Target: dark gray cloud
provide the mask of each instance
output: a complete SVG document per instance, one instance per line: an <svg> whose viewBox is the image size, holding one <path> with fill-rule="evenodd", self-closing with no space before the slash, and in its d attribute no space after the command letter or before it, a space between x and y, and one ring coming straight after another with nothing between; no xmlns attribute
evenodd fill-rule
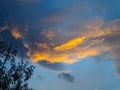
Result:
<svg viewBox="0 0 120 90"><path fill-rule="evenodd" d="M39 61L38 64L42 67L48 70L59 73L68 73L69 71L67 67L66 68L66 64L60 63L51 63L47 61Z"/></svg>
<svg viewBox="0 0 120 90"><path fill-rule="evenodd" d="M40 80L44 79L44 77L40 75L38 75L38 77Z"/></svg>
<svg viewBox="0 0 120 90"><path fill-rule="evenodd" d="M76 80L75 79L71 74L67 73L61 73L58 75L59 79L64 80L68 82L72 83Z"/></svg>
<svg viewBox="0 0 120 90"><path fill-rule="evenodd" d="M119 78L120 78L120 66L116 68L116 73Z"/></svg>
<svg viewBox="0 0 120 90"><path fill-rule="evenodd" d="M120 43L120 34L114 36L110 36L106 37L103 45L104 46L110 47L111 49L109 53L105 53L108 54L108 56L112 58L115 65L117 75L120 77L120 45L119 47Z"/></svg>
<svg viewBox="0 0 120 90"><path fill-rule="evenodd" d="M75 79L69 72L69 71L65 66L65 64L61 63L53 63L53 64L47 61L41 61L37 63L39 64L39 65L44 68L50 71L56 72L61 74L58 75L58 77L59 79L72 83L76 80Z"/></svg>
<svg viewBox="0 0 120 90"><path fill-rule="evenodd" d="M98 55L93 57L95 60L99 61L103 60L107 60L112 59L114 63L115 67L115 71L118 77L120 77L120 33L119 35L120 29L119 32L116 32L119 34L115 35L110 35L104 36L104 40L100 46L98 46L104 50L105 49L106 49L108 50Z"/></svg>

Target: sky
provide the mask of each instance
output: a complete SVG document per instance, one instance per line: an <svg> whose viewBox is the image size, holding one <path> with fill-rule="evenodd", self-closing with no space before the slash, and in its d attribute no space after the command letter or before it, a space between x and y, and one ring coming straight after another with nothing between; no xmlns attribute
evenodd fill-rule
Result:
<svg viewBox="0 0 120 90"><path fill-rule="evenodd" d="M0 39L4 40L6 44L16 46L18 47L18 53L17 57L19 58L24 57L24 60L29 61L36 67L33 75L29 82L30 87L34 88L37 90L120 90L120 85L119 87L120 79L120 40L120 10L119 12L120 4L119 6L120 0L111 0L107 1L103 0L0 0Z"/></svg>

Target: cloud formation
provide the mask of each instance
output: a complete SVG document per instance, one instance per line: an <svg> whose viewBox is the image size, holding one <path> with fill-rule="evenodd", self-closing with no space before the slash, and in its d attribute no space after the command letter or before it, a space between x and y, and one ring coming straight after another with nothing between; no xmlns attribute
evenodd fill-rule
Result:
<svg viewBox="0 0 120 90"><path fill-rule="evenodd" d="M59 74L58 77L59 79L64 80L68 82L73 83L75 79L70 73L70 70L68 69L66 64L62 63L51 63L47 61L39 61L38 64L43 68L50 71L55 72Z"/></svg>
<svg viewBox="0 0 120 90"><path fill-rule="evenodd" d="M112 50L112 46L107 46L105 43L107 42L107 38L109 37L113 37L120 34L119 29L120 28L118 24L119 24L120 21L118 20L113 21L108 23L106 23L102 20L97 18L98 19L94 19L92 23L86 23L79 31L76 29L74 34L69 36L63 36L60 32L58 37L56 36L58 32L52 30L52 31L49 32L54 32L54 38L50 40L48 36L44 36L42 39L43 39L43 43L42 40L40 38L38 43L37 41L33 43L34 45L34 49L33 47L29 47L28 49L29 55L33 61L34 62L43 61L41 60L46 60L52 63L60 62L67 63L73 63L78 61L83 58L90 56L95 56L100 54L104 52L110 51ZM29 45L29 41L27 44ZM68 31L67 31L68 33L70 32ZM45 42L44 40L45 38ZM115 46L114 48L116 48Z"/></svg>
<svg viewBox="0 0 120 90"><path fill-rule="evenodd" d="M18 29L19 28L13 28L11 32L13 37L16 39L22 38L21 37L21 35Z"/></svg>
<svg viewBox="0 0 120 90"><path fill-rule="evenodd" d="M56 72L59 73L69 73L70 72L65 65L66 64L60 63L51 63L47 61L39 61L38 64L42 67L50 71Z"/></svg>
<svg viewBox="0 0 120 90"><path fill-rule="evenodd" d="M29 29L26 30L26 27L28 28L28 26L25 27L24 28L22 31L21 28L16 27L10 28L12 29L8 31L11 31L12 35L15 39L20 39L23 41L23 45L27 50L26 56L27 54L31 60L32 61L34 62L45 61L45 60L51 63L64 63L71 64L80 60L86 57L92 56L96 56L105 52L110 52L119 48L118 41L120 33L120 25L119 27L120 20L115 20L107 23L103 20L99 18L95 18L97 19L90 20L90 21L86 23L80 28L79 27L74 29L74 33L73 31L70 31L71 34L69 35L62 34L65 33L69 33L69 30L63 30L63 33L59 32L55 30L45 30L34 32L33 32ZM114 42L117 44L113 46L112 43ZM114 39L114 37L116 39L116 43Z"/></svg>
<svg viewBox="0 0 120 90"><path fill-rule="evenodd" d="M62 73L58 75L59 79L64 80L68 82L73 83L75 80L75 78L71 75L68 73Z"/></svg>
<svg viewBox="0 0 120 90"><path fill-rule="evenodd" d="M0 27L0 32L5 31L3 30L8 30L9 26L8 28L8 25L3 25L5 26Z"/></svg>

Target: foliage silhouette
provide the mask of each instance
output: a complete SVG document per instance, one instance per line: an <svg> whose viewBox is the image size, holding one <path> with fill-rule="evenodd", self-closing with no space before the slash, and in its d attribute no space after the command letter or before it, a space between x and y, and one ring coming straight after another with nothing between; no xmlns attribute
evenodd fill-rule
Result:
<svg viewBox="0 0 120 90"><path fill-rule="evenodd" d="M31 64L25 61L23 61L23 59L20 60L16 58L17 50L17 49L12 47L12 46L5 45L3 41L0 41L0 90L33 90L33 89L28 87L28 82L27 82L31 77L33 73L35 67L31 65L29 65Z"/></svg>

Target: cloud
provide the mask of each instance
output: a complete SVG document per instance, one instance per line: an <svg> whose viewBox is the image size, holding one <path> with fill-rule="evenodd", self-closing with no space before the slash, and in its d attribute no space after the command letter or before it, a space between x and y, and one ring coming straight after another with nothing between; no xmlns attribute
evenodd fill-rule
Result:
<svg viewBox="0 0 120 90"><path fill-rule="evenodd" d="M54 37L54 32L53 32L49 30L45 30L40 33L45 36L45 37L49 39L53 39Z"/></svg>
<svg viewBox="0 0 120 90"><path fill-rule="evenodd" d="M61 73L58 75L59 79L64 80L67 82L73 83L75 80L75 79L71 74L67 73Z"/></svg>
<svg viewBox="0 0 120 90"><path fill-rule="evenodd" d="M82 43L84 41L85 37L81 37L83 38L76 38L65 43L59 46L57 46L53 49L60 51L58 50L67 50L72 49L76 47Z"/></svg>
<svg viewBox="0 0 120 90"><path fill-rule="evenodd" d="M50 71L58 73L59 75L58 74L59 79L64 80L68 82L69 82L73 83L75 80L75 78L70 74L70 70L67 68L67 64L61 63L51 63L47 61L39 61L38 64L43 68Z"/></svg>
<svg viewBox="0 0 120 90"><path fill-rule="evenodd" d="M116 69L116 73L119 78L120 78L120 67L117 67Z"/></svg>
<svg viewBox="0 0 120 90"><path fill-rule="evenodd" d="M106 38L109 36L113 37L115 34L115 36L120 33L119 30L120 27L117 24L120 22L117 20L113 21L109 23L106 23L102 20L97 18L95 19L94 19L92 23L89 23L89 22L84 25L83 28L78 31L79 30L75 30L76 32L68 38L66 38L70 36L64 36L60 33L58 34L64 37L57 37L56 35L56 31L52 31L54 32L54 37L53 39L49 39L49 37L41 38L46 40L42 42L44 42L43 44L41 41L39 42L36 41L34 45L35 45L36 49L30 47L32 50L32 52L29 52L30 56L33 61L34 62L43 61L41 60L46 60L52 63L60 62L67 63L71 64L72 63L79 61L79 60L89 56L95 56L100 54L104 52L110 51L111 49L111 47L103 46L106 41ZM67 31L68 33L70 32L68 31ZM94 29L94 33L93 31ZM65 39L62 39L63 38Z"/></svg>
<svg viewBox="0 0 120 90"><path fill-rule="evenodd" d="M66 64L60 63L51 63L47 61L39 61L38 64L42 67L50 71L56 72L59 73L66 73L70 72L65 65Z"/></svg>
<svg viewBox="0 0 120 90"><path fill-rule="evenodd" d="M120 34L116 35L107 36L104 41L102 46L105 48L108 48L109 49L108 52L105 53L104 55L105 55L112 58L115 66L115 71L118 77L120 77L120 56L119 58L120 52L120 45L119 47L120 43L120 40L119 42L120 36Z"/></svg>
<svg viewBox="0 0 120 90"><path fill-rule="evenodd" d="M19 28L13 28L11 32L13 37L16 39L17 39L21 38L21 34L18 29Z"/></svg>
<svg viewBox="0 0 120 90"><path fill-rule="evenodd" d="M7 25L3 25L5 26L0 27L0 32L5 31L3 30L8 30L9 28L9 26Z"/></svg>
<svg viewBox="0 0 120 90"><path fill-rule="evenodd" d="M37 30L33 32L33 31L28 24L27 29L28 27L27 32L25 27L20 28L16 27L11 27L9 31L11 31L12 35L15 39L21 39L25 48L28 49L26 54L31 60L33 62L45 61L45 60L51 63L64 63L71 64L75 62L77 62L86 57L92 56L96 56L102 53L107 52L113 51L113 48L118 48L119 48L118 43L114 42L117 44L113 47L112 44L115 40L111 39L118 35L119 37L120 31L120 25L119 27L120 20L114 20L110 22L106 22L102 19L97 17L98 18L92 19L84 24L83 26L75 28L76 27L72 28L75 30L73 31L72 32L71 27L66 30L62 30L62 32L60 32L56 30L49 29ZM70 35L63 34L66 32L66 33L70 33ZM107 44L108 43L110 43L110 44L111 45ZM111 44L110 42L110 41L112 42ZM110 37L112 38L107 38ZM118 36L117 38L119 38Z"/></svg>
<svg viewBox="0 0 120 90"><path fill-rule="evenodd" d="M115 58L115 57L119 57L119 54L115 54L118 52L119 52L118 49L120 48L119 44L120 44L119 40L120 38L120 25L119 27L120 20L114 20L110 22L106 22L100 18L96 18L96 19L91 20L85 24L84 23L83 27L75 29L74 33L69 36L63 36L62 32L61 34L60 32L58 36L57 34L58 32L54 30L51 31L54 32L54 38L50 39L48 38L50 37L45 36L45 40L44 43L40 41L35 43L35 48L29 47L31 50L30 54L29 52L29 57L31 57L31 60L34 62L44 61L45 60L51 63L64 63L71 64L79 61L86 57L92 56L96 56L104 54L105 55L109 57L112 57L116 67L116 71L119 76L119 74L120 60ZM69 29L68 31L64 31L69 33ZM43 37L42 39L44 39ZM29 42L28 43L29 45Z"/></svg>
<svg viewBox="0 0 120 90"><path fill-rule="evenodd" d="M47 61L51 63L64 63L71 64L80 60L86 57L92 56L96 56L102 53L111 51L113 50L112 48L119 48L117 47L118 43L114 42L117 44L113 47L111 44L113 43L107 44L110 40L112 42L116 41L111 39L118 35L119 37L120 31L119 33L120 25L119 27L120 20L115 20L107 23L103 20L100 18L96 18L91 20L86 23L80 28L79 27L74 29L74 32L72 31L70 35L64 35L63 33L64 32L69 33L69 29L67 30L63 30L63 31L62 33L55 30L50 29L44 30L40 30L33 32L28 25L27 28L30 28L27 30L27 32L25 28L20 28L16 27L10 28L12 29L8 31L11 31L13 37L16 39L20 38L23 42L24 47L27 49L28 49L26 55L28 55L32 62ZM112 38L107 38L110 37Z"/></svg>

